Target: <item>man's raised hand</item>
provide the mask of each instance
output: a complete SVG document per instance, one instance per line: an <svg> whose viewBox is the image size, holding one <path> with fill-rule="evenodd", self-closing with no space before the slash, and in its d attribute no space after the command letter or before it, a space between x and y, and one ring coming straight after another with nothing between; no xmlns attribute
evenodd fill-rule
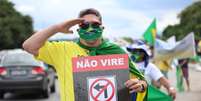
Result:
<svg viewBox="0 0 201 101"><path fill-rule="evenodd" d="M62 22L62 23L57 24L57 26L58 32L67 33L73 33L73 31L69 29L72 27L83 22L85 20L81 18L76 18L78 19L74 19Z"/></svg>

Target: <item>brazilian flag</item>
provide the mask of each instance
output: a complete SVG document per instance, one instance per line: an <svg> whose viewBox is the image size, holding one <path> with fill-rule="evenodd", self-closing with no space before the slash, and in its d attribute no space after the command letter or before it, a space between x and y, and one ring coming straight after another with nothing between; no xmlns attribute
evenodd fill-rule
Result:
<svg viewBox="0 0 201 101"><path fill-rule="evenodd" d="M143 39L151 46L154 46L154 44L156 36L157 31L156 28L156 20L155 18L144 33L143 35Z"/></svg>
<svg viewBox="0 0 201 101"><path fill-rule="evenodd" d="M154 87L151 85L149 85L148 88L148 101L173 101L173 99L169 96L158 89Z"/></svg>
<svg viewBox="0 0 201 101"><path fill-rule="evenodd" d="M183 79L183 75L182 71L181 66L177 66L176 69L176 75L177 79L176 86L177 84L177 89L179 92L183 92L184 90Z"/></svg>

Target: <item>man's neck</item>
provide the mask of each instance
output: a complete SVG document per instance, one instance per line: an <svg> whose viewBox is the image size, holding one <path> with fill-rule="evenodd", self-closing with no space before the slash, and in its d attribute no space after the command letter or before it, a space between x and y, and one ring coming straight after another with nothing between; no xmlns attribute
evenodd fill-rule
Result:
<svg viewBox="0 0 201 101"><path fill-rule="evenodd" d="M94 41L86 41L82 39L80 39L80 42L84 45L90 47L98 47L102 42L102 38L100 38Z"/></svg>

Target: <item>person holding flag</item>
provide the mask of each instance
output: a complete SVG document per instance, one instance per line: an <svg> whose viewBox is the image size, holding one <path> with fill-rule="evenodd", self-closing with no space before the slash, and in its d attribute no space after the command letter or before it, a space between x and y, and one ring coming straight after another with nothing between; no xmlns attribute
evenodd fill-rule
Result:
<svg viewBox="0 0 201 101"><path fill-rule="evenodd" d="M188 71L189 67L188 68L189 59L187 58L183 59L180 59L178 60L179 64L178 68L181 68L182 72L182 76L183 76L186 82L187 87L187 91L190 91L190 86L189 73L189 69Z"/></svg>
<svg viewBox="0 0 201 101"><path fill-rule="evenodd" d="M142 41L138 40L140 41L136 41L136 43L131 45L127 47L127 51L129 52L131 56L130 56L133 61L135 62L138 69L140 71L145 75L145 77L149 84L153 84L153 82L158 82L167 89L167 91L172 98L175 99L176 97L176 92L175 88L171 86L171 85L167 78L165 78L163 74L161 72L155 65L150 62L149 61L150 55L151 57L151 50L149 50L148 46ZM149 95L149 92L148 93Z"/></svg>
<svg viewBox="0 0 201 101"><path fill-rule="evenodd" d="M72 72L72 57L95 56L95 55L118 54L126 54L126 52L117 45L110 42L102 38L103 31L104 27L103 27L101 14L96 9L90 8L89 9L85 9L80 12L79 17L79 18L74 19L65 21L61 23L53 25L47 28L37 32L34 34L23 43L23 48L27 51L32 54L38 59L43 61L49 64L54 66L57 72L59 82L60 86L61 101L74 101L73 77ZM138 101L145 101L146 99L146 94L147 84L145 80L143 75L138 71L132 61L129 61L129 66L131 75L131 79L126 82L125 81L125 86L129 89L131 93L135 92L137 95L136 99L133 100ZM50 36L54 35L58 32L67 33L72 33L74 32L69 29L74 26L79 24L79 28L77 29L79 36L79 41L77 42L69 42L65 41L61 42L49 42L47 41Z"/></svg>

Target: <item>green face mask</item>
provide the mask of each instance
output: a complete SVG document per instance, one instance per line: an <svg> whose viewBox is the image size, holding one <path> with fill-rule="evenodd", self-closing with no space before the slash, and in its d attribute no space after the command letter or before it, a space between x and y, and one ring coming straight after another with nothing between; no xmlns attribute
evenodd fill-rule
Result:
<svg viewBox="0 0 201 101"><path fill-rule="evenodd" d="M90 25L90 27L86 29L80 28L79 30L78 28L78 33L80 37L81 38L87 41L92 41L97 39L101 37L102 36L103 28L100 27L94 28Z"/></svg>
<svg viewBox="0 0 201 101"><path fill-rule="evenodd" d="M141 62L143 60L141 55L139 54L133 54L132 53L131 58L134 62Z"/></svg>

